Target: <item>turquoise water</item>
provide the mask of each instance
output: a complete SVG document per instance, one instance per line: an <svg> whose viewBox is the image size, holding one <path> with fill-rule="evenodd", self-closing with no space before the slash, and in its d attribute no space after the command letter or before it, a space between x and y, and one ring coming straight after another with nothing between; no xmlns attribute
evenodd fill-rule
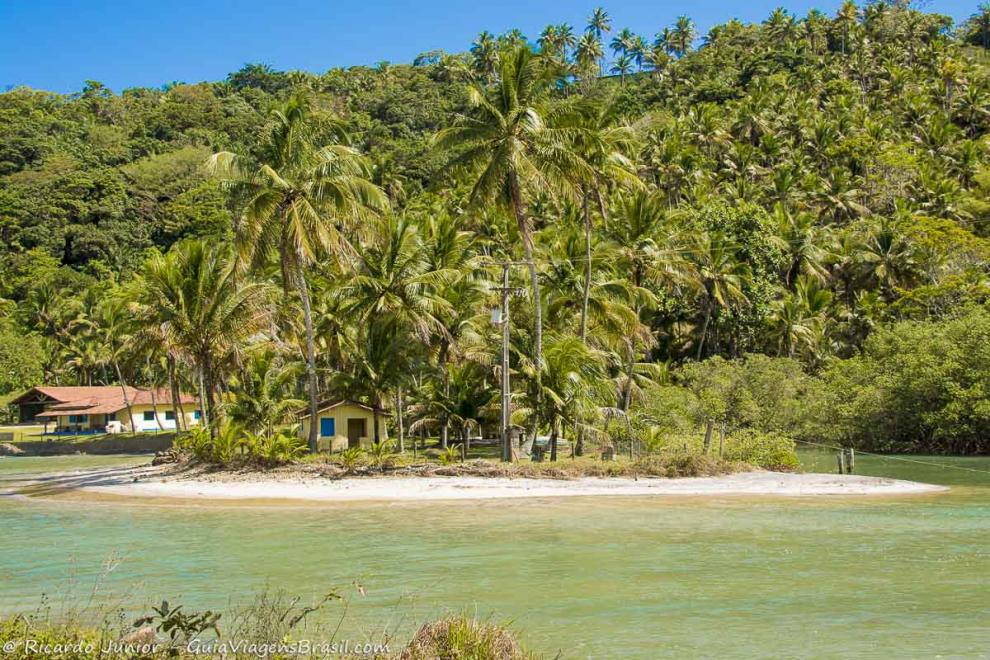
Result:
<svg viewBox="0 0 990 660"><path fill-rule="evenodd" d="M87 594L99 583L98 598L137 611L164 597L193 609L246 604L260 589L281 589L308 599L336 588L349 600L338 638L378 638L384 629L404 641L421 622L449 612L467 612L512 626L532 649L549 656L578 657L985 657L990 647L990 459L911 458L953 466L949 468L859 456L856 471L953 485L949 493L896 498L738 499L565 498L556 500L278 507L104 503L0 497L0 613L36 608L42 595ZM142 461L129 457L0 458L0 490L25 474ZM832 471L833 455L804 454L806 466ZM334 604L324 615L333 627L344 608ZM101 578L108 557L116 568Z"/></svg>

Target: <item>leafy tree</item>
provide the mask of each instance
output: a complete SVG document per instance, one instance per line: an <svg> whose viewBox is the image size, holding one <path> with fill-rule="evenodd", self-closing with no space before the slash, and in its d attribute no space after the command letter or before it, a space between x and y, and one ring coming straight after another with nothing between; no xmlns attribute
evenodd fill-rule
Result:
<svg viewBox="0 0 990 660"><path fill-rule="evenodd" d="M542 307L537 269L533 259L532 225L526 208L532 196L550 193L567 193L575 174L584 174L587 168L572 148L567 130L549 126L545 119L546 112L541 105L541 96L555 76L553 70L527 47L520 47L501 58L499 72L500 84L490 92L476 85L468 89L472 113L456 117L454 125L438 133L437 144L461 151L452 164L470 171L472 185L471 198L477 206L496 201L508 207L515 217L527 264L534 307L534 353L537 363L542 356Z"/></svg>
<svg viewBox="0 0 990 660"><path fill-rule="evenodd" d="M9 322L0 322L0 394L6 394L35 386L41 381L43 374L42 365L46 363L44 345L37 335L25 335Z"/></svg>
<svg viewBox="0 0 990 660"><path fill-rule="evenodd" d="M310 417L316 420L318 389L311 303L305 269L322 256L338 256L350 249L349 238L342 229L344 225L354 223L388 204L380 190L370 182L367 163L353 148L340 144L316 145L321 118L313 116L308 99L298 93L273 112L261 158L257 161L221 151L210 160L212 165L247 200L237 228L237 239L241 250L256 269L262 267L277 256L286 295L294 288L298 294L303 309ZM315 451L317 431L313 423L310 430L309 445Z"/></svg>

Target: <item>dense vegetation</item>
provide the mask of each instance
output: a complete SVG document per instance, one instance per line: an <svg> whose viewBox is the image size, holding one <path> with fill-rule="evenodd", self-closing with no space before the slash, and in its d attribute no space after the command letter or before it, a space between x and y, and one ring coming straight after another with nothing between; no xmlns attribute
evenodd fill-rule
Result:
<svg viewBox="0 0 990 660"><path fill-rule="evenodd" d="M480 35L467 54L424 53L412 64L334 69L320 75L249 65L220 82L112 92L95 81L71 97L19 88L0 95L0 394L45 379L50 382L155 384L198 391L214 427L224 417L271 438L308 400L351 395L392 409L403 432L454 436L497 427L500 331L488 315L499 303L503 260L511 264L511 359L513 420L530 430L587 443L648 447L700 441L707 450L729 435L756 447L780 437L869 448L945 452L986 452L990 427L990 318L987 314L990 199L988 9L954 30L949 19L896 3L845 4L833 18L814 11L799 19L777 9L760 25L730 21L699 37L687 17L649 39L612 26L606 11L596 11L582 35L566 25L549 25L533 46L519 32Z"/></svg>

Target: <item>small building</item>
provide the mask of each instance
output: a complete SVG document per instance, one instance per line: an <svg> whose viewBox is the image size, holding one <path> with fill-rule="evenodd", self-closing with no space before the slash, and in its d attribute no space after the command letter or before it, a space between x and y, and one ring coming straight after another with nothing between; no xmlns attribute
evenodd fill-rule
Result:
<svg viewBox="0 0 990 660"><path fill-rule="evenodd" d="M45 425L45 432L59 434L104 433L115 428L122 431L145 431L176 430L176 422L171 393L167 390L150 390L127 387L126 401L122 388L116 385L89 387L34 387L11 402L17 409L20 423L40 423ZM185 427L199 424L201 413L193 396L182 394L179 401L180 413L185 416ZM128 403L133 417L128 419ZM49 430L48 425L53 423L55 428Z"/></svg>
<svg viewBox="0 0 990 660"><path fill-rule="evenodd" d="M317 417L318 431L318 450L323 451L340 451L353 447L370 447L375 439L375 422L377 417L379 438L382 442L388 439L387 421L388 413L381 409L348 399L323 402L319 404ZM308 439L311 420L308 409L300 411L299 435L304 439Z"/></svg>

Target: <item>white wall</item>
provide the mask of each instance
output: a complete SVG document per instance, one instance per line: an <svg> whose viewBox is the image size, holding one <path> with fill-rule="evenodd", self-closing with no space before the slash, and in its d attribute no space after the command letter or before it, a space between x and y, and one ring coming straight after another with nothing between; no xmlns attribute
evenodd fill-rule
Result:
<svg viewBox="0 0 990 660"><path fill-rule="evenodd" d="M153 432L161 430L176 430L176 421L171 419L166 419L166 410L159 406L157 413L160 424L156 419L144 420L145 412L154 413L153 409L149 407L146 409L135 409L133 415L131 429L138 432ZM195 419L195 411L187 411L185 415L186 422L185 426L190 427L198 425L200 420ZM117 419L122 420L126 420L127 416L126 410L117 413Z"/></svg>

